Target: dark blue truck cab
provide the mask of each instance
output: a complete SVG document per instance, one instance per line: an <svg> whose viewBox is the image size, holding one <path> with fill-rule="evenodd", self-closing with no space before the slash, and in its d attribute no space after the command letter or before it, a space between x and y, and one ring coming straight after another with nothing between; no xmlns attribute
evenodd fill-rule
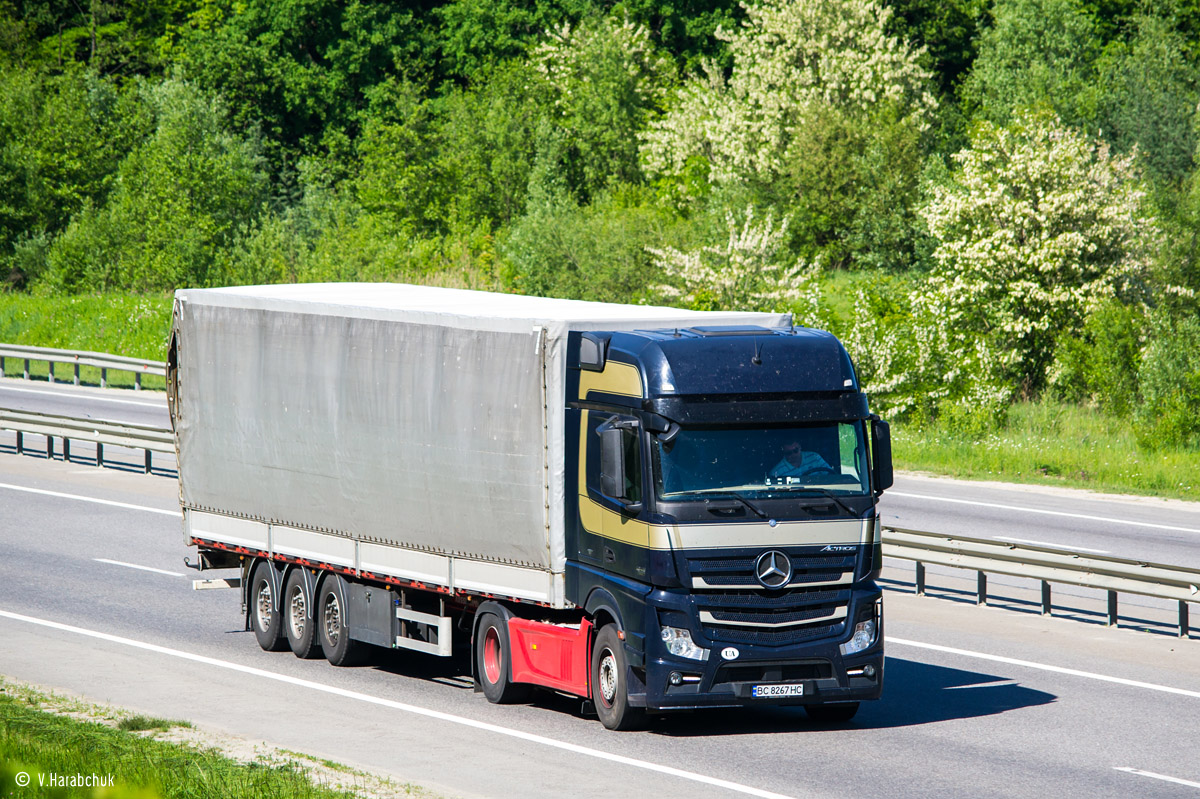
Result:
<svg viewBox="0 0 1200 799"><path fill-rule="evenodd" d="M871 414L847 352L832 334L805 328L695 327L671 330L573 333L568 345L567 406L567 599L584 609L598 630L611 622L609 640L597 638L592 655L593 698L602 721L611 728L627 727L641 712L737 705L803 705L818 721L848 720L861 702L881 696L883 667L882 594L875 581L882 566L877 498L892 482L888 425Z"/></svg>

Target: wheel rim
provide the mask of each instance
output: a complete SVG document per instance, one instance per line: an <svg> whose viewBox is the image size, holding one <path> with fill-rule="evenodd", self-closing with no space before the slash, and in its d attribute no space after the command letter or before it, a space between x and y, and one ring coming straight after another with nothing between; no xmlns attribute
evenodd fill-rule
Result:
<svg viewBox="0 0 1200 799"><path fill-rule="evenodd" d="M598 671L598 682L600 690L600 698L606 707L612 707L617 693L618 677L616 660L611 650L605 649L602 654Z"/></svg>
<svg viewBox="0 0 1200 799"><path fill-rule="evenodd" d="M292 591L289 604L289 623L293 637L298 640L303 638L306 626L306 604L303 589L297 585Z"/></svg>
<svg viewBox="0 0 1200 799"><path fill-rule="evenodd" d="M341 620L340 605L336 596L331 593L327 598L324 605L323 614L324 630L326 639L331 646L336 647L340 638Z"/></svg>
<svg viewBox="0 0 1200 799"><path fill-rule="evenodd" d="M489 627L485 634L483 654L483 663L485 676L490 684L495 684L500 680L501 672L501 648L498 634L495 627Z"/></svg>
<svg viewBox="0 0 1200 799"><path fill-rule="evenodd" d="M261 584L257 594L256 603L256 617L259 629L265 631L269 629L271 625L272 607L271 589L269 580L264 580Z"/></svg>

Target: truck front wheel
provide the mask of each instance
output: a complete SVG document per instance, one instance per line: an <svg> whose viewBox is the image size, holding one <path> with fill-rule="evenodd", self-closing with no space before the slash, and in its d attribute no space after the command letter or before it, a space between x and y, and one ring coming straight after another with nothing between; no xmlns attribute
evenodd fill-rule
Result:
<svg viewBox="0 0 1200 799"><path fill-rule="evenodd" d="M511 682L511 667L510 644L506 622L494 613L484 613L479 620L476 636L476 670L483 693L490 703L510 704L528 701L530 694L530 686Z"/></svg>
<svg viewBox="0 0 1200 799"><path fill-rule="evenodd" d="M609 624L601 629L594 642L591 661L591 686L593 702L598 716L605 727L612 730L628 730L637 728L644 723L645 715L643 709L631 707L628 701L627 658L615 624Z"/></svg>
<svg viewBox="0 0 1200 799"><path fill-rule="evenodd" d="M275 606L275 599L271 572L273 568L269 562L263 560L254 569L249 597L251 626L261 648L265 651L280 651L287 647L287 641L283 628L282 614Z"/></svg>

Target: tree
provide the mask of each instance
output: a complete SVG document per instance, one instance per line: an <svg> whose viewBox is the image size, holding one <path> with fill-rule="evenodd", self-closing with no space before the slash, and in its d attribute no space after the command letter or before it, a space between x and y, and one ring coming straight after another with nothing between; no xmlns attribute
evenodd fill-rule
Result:
<svg viewBox="0 0 1200 799"><path fill-rule="evenodd" d="M230 245L241 229L251 223L267 199L267 176L257 142L229 132L224 104L187 82L172 80L144 87L144 101L155 113L155 132L135 148L121 164L116 185L104 206L88 204L50 248L48 282L58 290L74 291L122 288L144 291L208 285L217 252Z"/></svg>
<svg viewBox="0 0 1200 799"><path fill-rule="evenodd" d="M590 18L578 26L565 25L550 33L531 55L548 93L546 108L554 125L564 130L570 143L569 163L573 186L581 200L590 197L613 182L634 183L641 181L637 136L662 103L671 69L670 61L652 42L647 29L626 19Z"/></svg>
<svg viewBox="0 0 1200 799"><path fill-rule="evenodd" d="M802 130L820 107L832 107L864 119L883 102L896 108L902 121L924 128L936 103L928 87L929 73L919 66L919 52L884 32L892 12L869 0L767 0L759 5L744 5L748 19L737 32L720 31L718 35L729 43L735 65L728 81L715 69L688 81L680 91L673 106L663 118L652 122L644 138L643 158L650 172L681 175L695 158L704 161L711 181L722 182L747 177L768 183L785 170L787 162L798 155L790 148L798 130Z"/></svg>
<svg viewBox="0 0 1200 799"><path fill-rule="evenodd" d="M1200 71L1186 55L1187 42L1165 18L1140 14L1134 21L1134 33L1128 41L1115 41L1105 50L1098 67L1102 90L1098 122L1104 136L1120 152L1131 152L1136 146L1140 162L1151 177L1164 184L1178 186L1190 172L1197 147L1196 109L1200 96Z"/></svg>
<svg viewBox="0 0 1200 799"><path fill-rule="evenodd" d="M334 138L357 135L369 89L395 73L422 80L432 73L434 43L430 40L430 25L421 3L404 4L373 0L202 0L187 22L170 38L168 52L191 80L226 97L235 129L246 131L258 125L266 136L267 153L276 169L294 162L300 155L318 152Z"/></svg>
<svg viewBox="0 0 1200 799"><path fill-rule="evenodd" d="M1145 280L1158 233L1131 158L1112 155L1107 144L1095 142L1048 113L1019 115L1005 128L983 121L973 133L971 147L953 156L958 167L945 183L929 186L931 200L921 211L936 241L934 273L912 301L928 323L942 328L952 357L972 365L963 377L1034 394L1044 386L1058 337L1079 330L1088 312L1103 300L1118 297L1132 302L1145 296Z"/></svg>
<svg viewBox="0 0 1200 799"><path fill-rule="evenodd" d="M23 241L47 241L65 228L72 216L90 204L102 204L112 188L118 165L145 131L132 92L122 92L111 80L87 71L49 77L30 69L0 70L0 263L10 262L4 273L10 283L19 287L42 270L41 255L45 248L40 245L16 261L10 261Z"/></svg>
<svg viewBox="0 0 1200 799"><path fill-rule="evenodd" d="M886 32L892 12L869 0L768 0L760 5L744 5L748 19L738 31L719 33L727 41L735 63L728 80L715 67L683 84L665 116L652 122L643 136L643 163L648 172L674 183L685 196L700 196L713 186L745 185L753 204L774 206L791 220L789 244L810 260L833 266L872 262L908 267L915 259L913 208L923 153L921 140L936 106L927 71L920 66L921 53ZM891 217L892 224L878 225L881 215Z"/></svg>
<svg viewBox="0 0 1200 799"><path fill-rule="evenodd" d="M1004 124L1022 109L1047 106L1070 125L1092 121L1095 114L1094 62L1099 53L1101 44L1094 19L1077 0L998 0L992 9L993 23L979 36L978 53L971 72L965 81L961 94L968 107L968 116L980 116L996 124Z"/></svg>
<svg viewBox="0 0 1200 799"><path fill-rule="evenodd" d="M681 286L669 284L659 287L659 292L672 301L681 301L689 307L711 310L732 309L779 310L806 296L813 316L816 310L815 271L799 262L786 265L782 247L787 235L788 221L777 224L770 214L761 222L756 222L753 208L748 208L740 220L731 212L726 212L727 240L720 246L704 246L688 253L674 248L648 249L665 275Z"/></svg>

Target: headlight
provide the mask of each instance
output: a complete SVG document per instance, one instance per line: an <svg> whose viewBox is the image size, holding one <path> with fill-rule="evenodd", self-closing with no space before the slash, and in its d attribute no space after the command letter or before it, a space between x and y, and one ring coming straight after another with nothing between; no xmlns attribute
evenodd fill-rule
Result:
<svg viewBox="0 0 1200 799"><path fill-rule="evenodd" d="M850 640L840 646L841 654L845 656L855 654L865 650L872 646L876 639L877 626L874 620L858 622Z"/></svg>
<svg viewBox="0 0 1200 799"><path fill-rule="evenodd" d="M699 660L708 660L709 650L695 644L692 639L689 630L685 628L669 627L661 627L661 637L669 653L681 657Z"/></svg>

